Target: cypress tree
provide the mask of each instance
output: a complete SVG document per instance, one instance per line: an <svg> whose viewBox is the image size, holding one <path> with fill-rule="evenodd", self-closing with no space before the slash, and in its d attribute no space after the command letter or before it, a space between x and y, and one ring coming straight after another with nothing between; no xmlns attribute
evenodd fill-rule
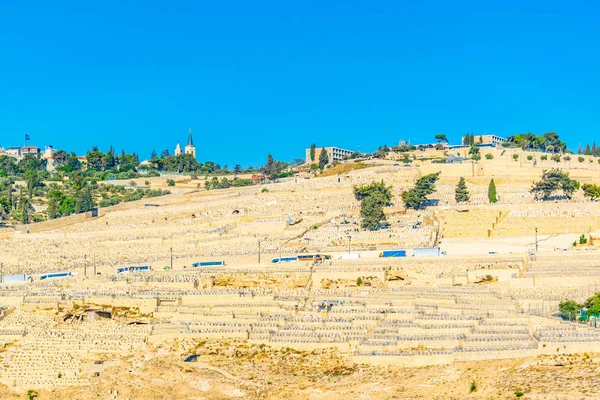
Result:
<svg viewBox="0 0 600 400"><path fill-rule="evenodd" d="M20 202L21 210L21 223L25 225L29 223L29 202L27 198L22 197Z"/></svg>
<svg viewBox="0 0 600 400"><path fill-rule="evenodd" d="M598 149L596 145L595 141L594 141L591 148L591 155L597 156Z"/></svg>
<svg viewBox="0 0 600 400"><path fill-rule="evenodd" d="M15 210L15 206L13 198L13 191L12 184L9 182L7 189L7 198L9 207L9 211L11 209Z"/></svg>
<svg viewBox="0 0 600 400"><path fill-rule="evenodd" d="M584 155L589 155L593 154L591 152L590 146L588 143L585 148Z"/></svg>
<svg viewBox="0 0 600 400"><path fill-rule="evenodd" d="M313 143L310 148L310 157L312 162L316 161L315 160L315 155L316 145L317 144Z"/></svg>
<svg viewBox="0 0 600 400"><path fill-rule="evenodd" d="M56 199L52 197L52 198L49 199L48 204L47 214L49 219L53 219L57 217L58 215L58 204Z"/></svg>
<svg viewBox="0 0 600 400"><path fill-rule="evenodd" d="M495 183L493 179L491 179L488 189L488 198L490 203L496 203L497 201L497 196Z"/></svg>
<svg viewBox="0 0 600 400"><path fill-rule="evenodd" d="M459 181L455 190L455 199L457 203L465 202L469 201L470 196L468 191L464 177L461 177Z"/></svg>

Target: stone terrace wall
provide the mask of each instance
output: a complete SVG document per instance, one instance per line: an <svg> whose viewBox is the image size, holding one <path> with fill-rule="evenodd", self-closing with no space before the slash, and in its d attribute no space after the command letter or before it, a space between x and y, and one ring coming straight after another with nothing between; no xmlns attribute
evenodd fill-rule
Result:
<svg viewBox="0 0 600 400"><path fill-rule="evenodd" d="M16 225L13 229L17 232L24 233L31 233L48 231L62 228L78 223L88 220L92 219L92 212L86 212L88 213L77 214L66 217L56 219L43 222L26 225ZM99 218L105 213L99 209L98 212Z"/></svg>

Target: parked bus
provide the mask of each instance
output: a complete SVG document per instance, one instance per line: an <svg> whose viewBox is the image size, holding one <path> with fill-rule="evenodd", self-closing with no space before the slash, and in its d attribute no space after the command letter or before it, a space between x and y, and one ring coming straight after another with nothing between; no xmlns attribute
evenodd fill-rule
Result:
<svg viewBox="0 0 600 400"><path fill-rule="evenodd" d="M117 271L118 274L124 273L137 272L146 272L151 270L150 266L131 266L133 267L128 267L118 268Z"/></svg>
<svg viewBox="0 0 600 400"><path fill-rule="evenodd" d="M272 259L272 263L283 263L292 262L296 262L298 261L298 257L277 257Z"/></svg>
<svg viewBox="0 0 600 400"><path fill-rule="evenodd" d="M203 262L197 262L192 264L192 267L196 267L194 268L201 267L208 267L225 266L225 262L223 261L205 261Z"/></svg>
<svg viewBox="0 0 600 400"><path fill-rule="evenodd" d="M53 279L57 279L70 277L74 275L74 273L70 272L61 272L59 273L51 273L43 274L40 276L40 280Z"/></svg>

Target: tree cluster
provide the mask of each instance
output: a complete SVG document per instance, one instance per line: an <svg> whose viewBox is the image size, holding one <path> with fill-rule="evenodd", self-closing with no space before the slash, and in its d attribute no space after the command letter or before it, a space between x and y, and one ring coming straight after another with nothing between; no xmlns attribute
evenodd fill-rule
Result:
<svg viewBox="0 0 600 400"><path fill-rule="evenodd" d="M215 175L211 180L205 180L205 186L206 190L219 189L224 189L232 187L236 187L249 186L254 184L253 179L242 179L238 177L235 177L231 180L224 176L220 181Z"/></svg>
<svg viewBox="0 0 600 400"><path fill-rule="evenodd" d="M271 154L268 154L267 162L262 169L263 174L269 179L273 180L279 177L284 177L280 175L285 172L289 167L287 163L275 160Z"/></svg>
<svg viewBox="0 0 600 400"><path fill-rule="evenodd" d="M598 157L600 157L600 147L597 147L595 141L594 141L591 146L588 144L585 145L585 147L580 146L578 150L578 154L583 155L588 155Z"/></svg>
<svg viewBox="0 0 600 400"><path fill-rule="evenodd" d="M564 153L567 146L565 142L561 141L558 134L554 132L548 132L540 136L530 133L517 134L509 137L506 146L509 147L518 147L524 150L542 151L552 153Z"/></svg>
<svg viewBox="0 0 600 400"><path fill-rule="evenodd" d="M568 173L563 172L559 169L554 168L550 170L544 170L540 181L534 183L530 191L535 195L536 200L548 200L554 192L562 191L563 195L570 199L575 191L577 191L580 187L579 182L570 178Z"/></svg>
<svg viewBox="0 0 600 400"><path fill-rule="evenodd" d="M562 317L563 318L572 320L576 319L579 312L582 308L587 308L584 315L582 315L582 319L592 316L600 317L600 293L596 293L587 299L583 303L579 303L574 300L565 300L559 303L559 311Z"/></svg>

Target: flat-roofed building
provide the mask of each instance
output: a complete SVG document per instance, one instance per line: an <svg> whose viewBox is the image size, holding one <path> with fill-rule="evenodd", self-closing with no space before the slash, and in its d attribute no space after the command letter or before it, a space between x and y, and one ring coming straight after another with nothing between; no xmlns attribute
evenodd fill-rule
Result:
<svg viewBox="0 0 600 400"><path fill-rule="evenodd" d="M31 154L36 155L40 154L41 151L39 147L35 146L25 146L21 148L21 155Z"/></svg>
<svg viewBox="0 0 600 400"><path fill-rule="evenodd" d="M354 151L348 150L343 149L335 147L325 147L325 151L328 153L329 163L334 163L332 162L340 161L346 156L350 157L350 155L354 153ZM310 152L310 148L306 149L305 158L305 162L308 164L314 164L312 163L318 164L320 155L323 148L317 147L315 149L315 153L314 162L311 158Z"/></svg>
<svg viewBox="0 0 600 400"><path fill-rule="evenodd" d="M20 159L21 155L21 147L17 146L11 146L13 147L8 147L6 151L6 155L12 157L19 159Z"/></svg>
<svg viewBox="0 0 600 400"><path fill-rule="evenodd" d="M507 139L491 134L488 134L484 135L474 135L474 144L477 145L481 144L488 145L493 145L500 146L506 142L507 142ZM461 141L461 143L464 143L464 136Z"/></svg>

